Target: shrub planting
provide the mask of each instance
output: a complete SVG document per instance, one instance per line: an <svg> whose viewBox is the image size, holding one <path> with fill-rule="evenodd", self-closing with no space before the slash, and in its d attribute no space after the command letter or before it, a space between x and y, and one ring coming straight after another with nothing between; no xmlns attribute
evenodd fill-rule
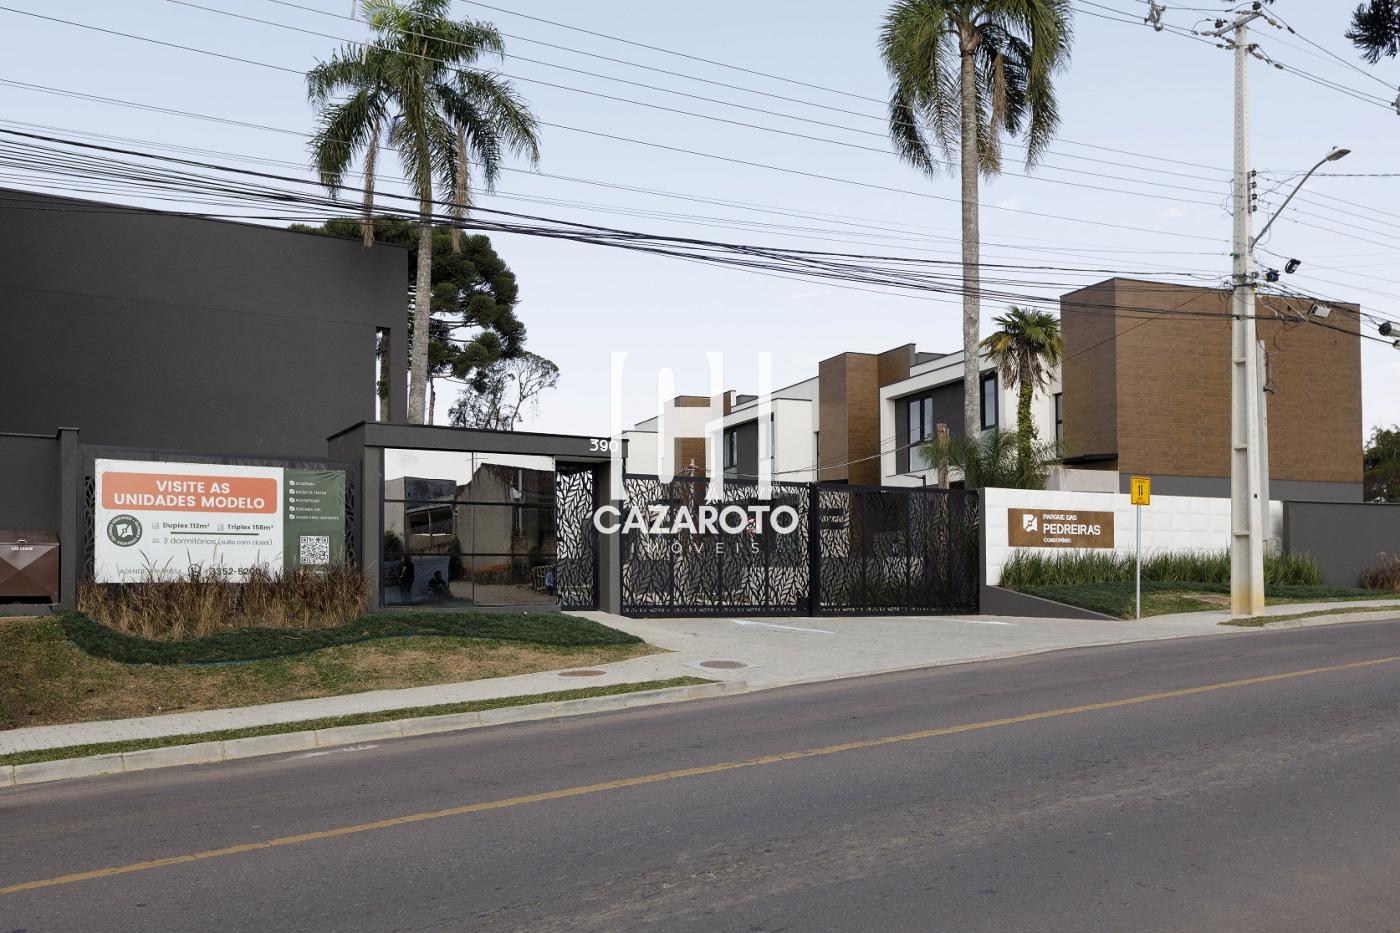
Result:
<svg viewBox="0 0 1400 933"><path fill-rule="evenodd" d="M1132 555L1113 551L1067 551L1056 555L1027 550L1016 550L1003 568L1000 585L1018 590L1050 586L1072 586L1134 581L1135 561ZM1227 551L1200 552L1156 552L1143 555L1142 579L1147 582L1228 585L1230 578L1230 559ZM1322 571L1315 558L1308 554L1270 554L1265 557L1265 583L1269 586L1319 586L1322 582Z"/></svg>
<svg viewBox="0 0 1400 933"><path fill-rule="evenodd" d="M1400 593L1400 554L1388 554L1382 553L1362 570L1361 585L1365 588Z"/></svg>
<svg viewBox="0 0 1400 933"><path fill-rule="evenodd" d="M228 630L250 627L305 630L339 626L364 614L368 604L368 583L359 568L347 563L320 570L301 568L279 571L256 567L247 572L245 582L235 582L220 568L194 566L184 576L172 579L148 569L144 579L133 583L105 584L86 579L79 586L78 607L86 615L119 632L153 639L178 639L205 636Z"/></svg>

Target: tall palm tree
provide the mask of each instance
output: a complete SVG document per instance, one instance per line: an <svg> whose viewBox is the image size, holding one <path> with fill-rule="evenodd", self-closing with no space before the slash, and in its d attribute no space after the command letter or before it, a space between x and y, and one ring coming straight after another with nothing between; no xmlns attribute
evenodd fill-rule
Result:
<svg viewBox="0 0 1400 933"><path fill-rule="evenodd" d="M1072 33L1068 0L897 0L888 12L880 38L882 57L893 84L889 109L890 134L900 157L932 177L960 156L962 231L965 431L969 437L980 431L979 398L980 264L978 174L993 176L1001 171L1000 135L1025 135L1028 167L1042 155L1060 122L1052 78L1068 61ZM935 145L947 160L935 158Z"/></svg>
<svg viewBox="0 0 1400 933"><path fill-rule="evenodd" d="M999 329L981 341L981 348L985 350L1006 384L1018 386L1017 427L1017 451L1019 464L1024 470L1030 463L1037 434L1031 414L1033 393L1050 385L1053 369L1062 361L1064 348L1059 319L1039 309L1011 306L1006 313L993 319Z"/></svg>
<svg viewBox="0 0 1400 933"><path fill-rule="evenodd" d="M386 144L397 151L406 180L419 205L419 244L413 306L408 417L412 423L423 423L426 403L432 303L432 234L436 183L453 194L452 216L460 223L469 204L470 161L475 158L484 188L492 191L506 155L525 154L534 165L540 157L535 119L507 81L471 67L484 56L501 56L504 46L500 33L490 23L449 19L450 0L363 0L362 8L374 34L370 43L347 45L307 74L308 97L320 109L319 126L309 146L321 182L333 192L340 188L355 158L363 156L362 230L366 246L373 244L373 206L378 153Z"/></svg>

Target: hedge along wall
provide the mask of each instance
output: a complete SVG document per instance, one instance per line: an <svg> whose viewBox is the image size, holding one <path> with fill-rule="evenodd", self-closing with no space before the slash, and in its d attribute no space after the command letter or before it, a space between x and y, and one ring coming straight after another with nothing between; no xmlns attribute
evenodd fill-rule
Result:
<svg viewBox="0 0 1400 933"><path fill-rule="evenodd" d="M1135 509L1128 494L1110 493L1025 490L992 488L984 490L985 582L989 585L999 585L1002 568L1014 550L1026 550L1049 555L1068 552L1069 548L1052 547L1014 548L1010 545L1009 509L1026 509L1073 513L1113 512L1114 551L1132 555L1135 544ZM1221 551L1230 546L1230 500L1226 498L1152 496L1151 505L1142 508L1142 553L1166 551ZM1283 503L1270 502L1268 527L1272 549L1281 549L1283 522Z"/></svg>

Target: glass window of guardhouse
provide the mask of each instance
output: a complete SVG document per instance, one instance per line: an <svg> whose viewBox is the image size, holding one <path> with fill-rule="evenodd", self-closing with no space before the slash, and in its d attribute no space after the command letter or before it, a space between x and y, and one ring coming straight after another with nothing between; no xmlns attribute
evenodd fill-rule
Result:
<svg viewBox="0 0 1400 933"><path fill-rule="evenodd" d="M385 532L382 583L386 606L554 606L553 572L556 555L554 461L547 456L397 449L385 450Z"/></svg>

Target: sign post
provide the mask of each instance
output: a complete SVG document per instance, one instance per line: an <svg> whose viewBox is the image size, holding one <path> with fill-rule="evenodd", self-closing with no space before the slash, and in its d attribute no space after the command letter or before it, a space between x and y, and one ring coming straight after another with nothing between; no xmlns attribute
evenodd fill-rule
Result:
<svg viewBox="0 0 1400 933"><path fill-rule="evenodd" d="M1143 506L1150 505L1151 491L1151 477L1133 476L1130 481L1131 501L1135 507L1136 529L1135 551L1136 555L1135 580L1136 600L1136 619L1141 620L1141 516Z"/></svg>

